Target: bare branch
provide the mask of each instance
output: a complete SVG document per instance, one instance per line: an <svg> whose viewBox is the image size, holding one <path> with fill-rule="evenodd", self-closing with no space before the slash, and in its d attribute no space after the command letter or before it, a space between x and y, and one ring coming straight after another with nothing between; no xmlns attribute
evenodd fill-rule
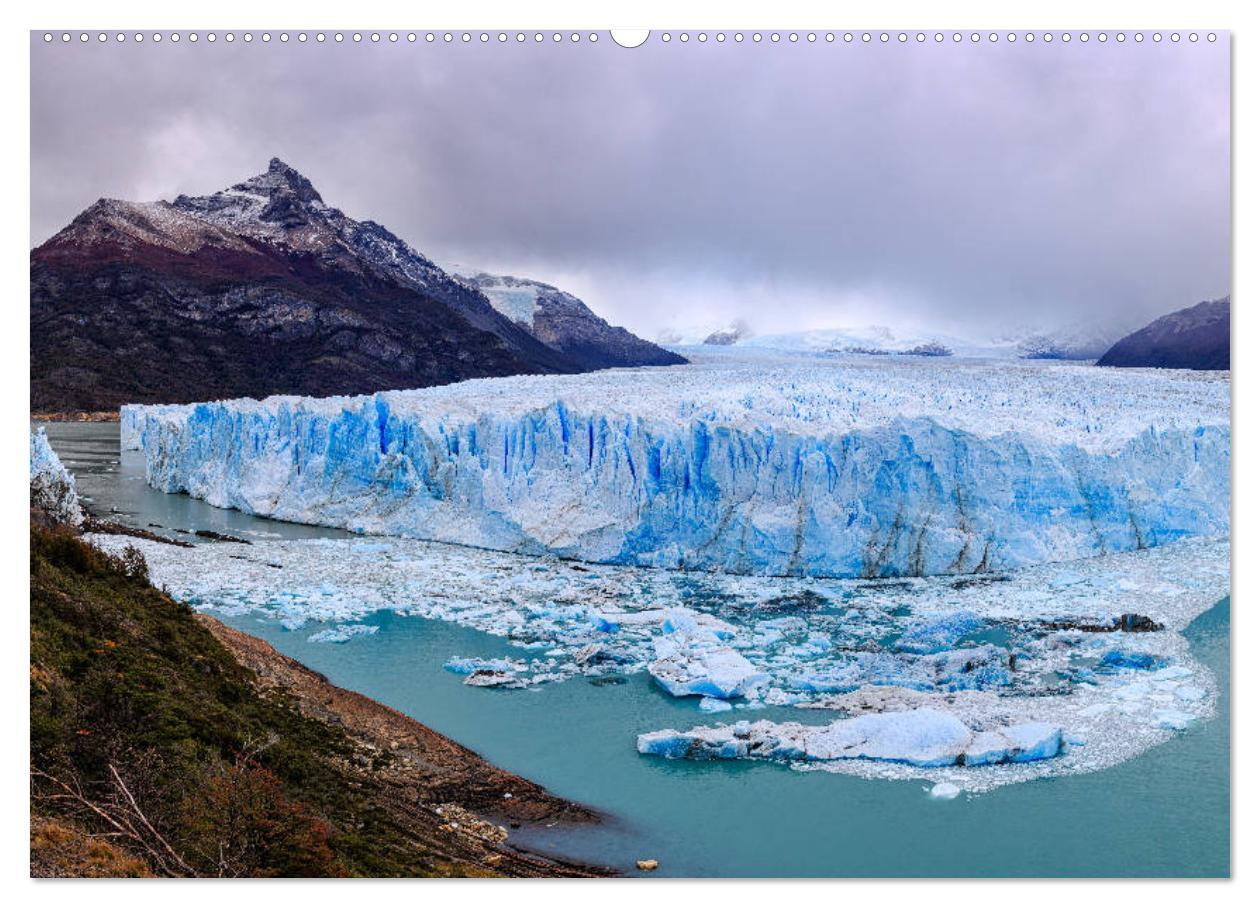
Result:
<svg viewBox="0 0 1260 908"><path fill-rule="evenodd" d="M193 876L197 875L195 870L177 853L152 825L142 811L129 790L126 786L114 765L110 762L109 769L117 786L125 796L134 813L175 862L186 872Z"/></svg>

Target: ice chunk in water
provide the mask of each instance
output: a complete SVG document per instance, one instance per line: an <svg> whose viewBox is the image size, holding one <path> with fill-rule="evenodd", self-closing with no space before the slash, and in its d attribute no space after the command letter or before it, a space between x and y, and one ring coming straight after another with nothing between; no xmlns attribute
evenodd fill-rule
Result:
<svg viewBox="0 0 1260 908"><path fill-rule="evenodd" d="M345 642L355 637L376 634L380 627L375 625L351 624L353 625L342 625L317 632L308 637L308 642L319 643L323 642L336 643Z"/></svg>
<svg viewBox="0 0 1260 908"><path fill-rule="evenodd" d="M769 675L756 669L746 658L722 642L724 632L723 623L712 619L707 623L699 622L695 614L685 609L672 609L662 624L663 635L652 640L656 659L647 667L654 680L674 696L701 696L723 699L745 696L769 681Z"/></svg>
<svg viewBox="0 0 1260 908"><path fill-rule="evenodd" d="M727 726L693 728L686 732L669 729L638 736L638 751L670 758L711 759L749 758L821 761L860 759L907 763L925 768L960 764L975 765L1041 760L1058 756L1063 746L1062 728L1047 723L1032 722L1000 727L976 733L954 715L939 709L924 708L906 711L865 714L820 726L807 726L796 723L743 722Z"/></svg>
<svg viewBox="0 0 1260 908"><path fill-rule="evenodd" d="M903 651L917 653L934 653L952 647L958 640L981 629L984 625L983 620L974 612L967 610L950 612L939 612L928 616L912 625L897 641L896 647Z"/></svg>

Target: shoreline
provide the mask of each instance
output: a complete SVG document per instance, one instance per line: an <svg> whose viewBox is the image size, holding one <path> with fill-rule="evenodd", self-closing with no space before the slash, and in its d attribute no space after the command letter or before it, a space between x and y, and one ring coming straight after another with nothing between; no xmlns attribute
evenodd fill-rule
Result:
<svg viewBox="0 0 1260 908"><path fill-rule="evenodd" d="M272 716L271 732L301 743L308 769L323 767L328 802L297 786L292 797L316 812L318 823L338 825L353 838L372 814L370 825L386 835L380 843L417 875L556 878L616 876L617 870L517 846L512 830L600 823L605 817L596 810L555 795L539 785L496 766L468 748L369 696L333 685L326 676L281 653L266 642L185 607L169 611L176 603L150 583L144 562L136 575L125 559L112 559L83 534L104 531L170 544L172 540L88 516L80 528L59 525L42 510L31 507L32 547L40 552L38 577L32 561L32 606L39 602L41 657L32 652L32 685L46 698L57 690L88 690L57 661L81 641L67 642L55 622L68 620L78 629L84 612L94 616L89 635L104 634L109 640L90 652L95 659L139 645L143 658L153 660L172 691L189 682L211 700L223 692L214 679L233 677L254 693L244 701L218 700L211 706L236 711L230 702L251 703L237 721L257 725L260 716ZM42 876L205 875L183 862L176 868L147 860L141 848L127 842L111 862L92 851L94 817L62 811L56 797L32 803L32 873ZM141 642L154 621L189 651L174 662L165 644L153 649ZM58 750L32 748L32 773L56 783L45 762L59 773L77 771L65 764L55 769ZM207 714L180 734L213 740L223 719ZM119 665L118 680L139 677L129 655ZM80 735L106 734L98 716ZM186 673L189 660L206 660L203 672ZM138 682L142 698L148 685ZM175 724L184 729L191 717ZM218 658L221 669L208 668Z"/></svg>
<svg viewBox="0 0 1260 908"><path fill-rule="evenodd" d="M34 412L30 413L29 418L30 423L117 423L121 420L118 411L56 411Z"/></svg>
<svg viewBox="0 0 1260 908"><path fill-rule="evenodd" d="M515 846L504 826L516 828L559 823L574 825L602 822L603 816L593 809L552 794L541 786L490 763L479 754L406 715L363 694L332 684L324 675L283 654L267 642L229 626L210 615L199 612L194 616L238 662L257 676L260 693L283 692L304 716L339 728L371 755L369 772L396 794L398 800L451 819L438 827L451 836L458 857L477 857L496 872L516 876L612 876L615 871Z"/></svg>

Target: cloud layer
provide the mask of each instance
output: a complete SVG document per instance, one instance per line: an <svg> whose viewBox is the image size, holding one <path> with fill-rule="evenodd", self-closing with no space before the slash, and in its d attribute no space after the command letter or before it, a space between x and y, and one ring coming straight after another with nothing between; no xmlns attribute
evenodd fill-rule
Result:
<svg viewBox="0 0 1260 908"><path fill-rule="evenodd" d="M1227 291L1230 273L1230 78L1228 42L953 45L658 43L626 51L605 38L597 44L205 44L32 44L32 244L40 243L101 195L142 200L213 191L260 171L274 154L306 173L331 205L383 223L435 259L538 277L574 289L605 316L650 336L670 327L711 326L742 316L761 332L875 322L965 330L1097 318L1135 322Z"/></svg>

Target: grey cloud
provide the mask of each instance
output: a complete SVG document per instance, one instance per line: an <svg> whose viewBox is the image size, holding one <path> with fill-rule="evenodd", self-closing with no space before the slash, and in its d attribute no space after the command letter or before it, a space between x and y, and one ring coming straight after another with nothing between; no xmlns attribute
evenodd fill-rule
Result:
<svg viewBox="0 0 1260 908"><path fill-rule="evenodd" d="M1228 42L1182 44L812 45L657 43L626 51L605 40L597 44L489 45L135 44L32 44L32 243L40 243L98 197L151 198L212 191L256 173L276 154L306 173L326 198L353 216L378 220L435 258L564 282L612 320L651 335L670 324L713 323L743 316L761 331L875 321L957 327L1099 316L1136 321L1227 291L1230 273L1230 71Z"/></svg>

